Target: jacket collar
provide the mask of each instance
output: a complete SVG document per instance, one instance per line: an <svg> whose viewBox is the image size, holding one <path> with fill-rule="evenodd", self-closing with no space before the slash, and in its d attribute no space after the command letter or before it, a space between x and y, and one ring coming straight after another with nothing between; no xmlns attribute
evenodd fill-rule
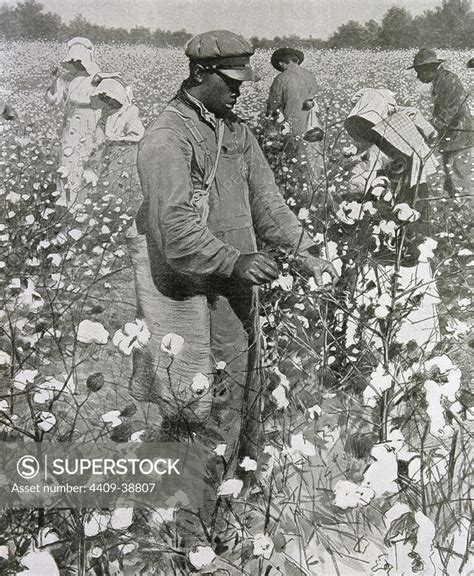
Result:
<svg viewBox="0 0 474 576"><path fill-rule="evenodd" d="M217 127L218 122L216 118L199 100L195 98L191 95L187 91L183 85L181 87L177 94L176 98L185 105L191 108L196 111L198 115L202 120L208 124L215 130Z"/></svg>

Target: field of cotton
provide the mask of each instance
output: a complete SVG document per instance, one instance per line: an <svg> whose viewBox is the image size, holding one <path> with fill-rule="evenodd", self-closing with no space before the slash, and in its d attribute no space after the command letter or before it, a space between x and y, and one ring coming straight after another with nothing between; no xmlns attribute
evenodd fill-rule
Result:
<svg viewBox="0 0 474 576"><path fill-rule="evenodd" d="M343 279L336 289L320 290L299 271L289 254L275 253L282 271L277 282L262 291L260 315L264 349L264 438L258 460L244 459L239 465L256 472L253 492L244 494L239 479L225 478L215 487L221 502L211 529L172 503L156 510L3 510L0 514L0 573L11 575L157 575L186 574L269 576L386 574L467 575L470 531L469 469L473 414L469 380L471 297L469 282L473 259L469 204L466 197L444 198L441 175L431 180L428 198L430 225L415 228L422 207L400 199L385 177L368 183L352 161L353 144L341 125L351 107L351 95L364 87L387 88L395 93L398 104L415 106L430 118L430 93L407 68L412 63L412 51L307 51L304 65L314 72L319 82L318 102L325 129L325 180L316 184L305 177L305 167L282 155L279 133L266 129L262 114L274 72L268 52L258 52L252 59L262 81L243 88L236 110L255 130L286 199L324 254L333 259ZM130 173L120 173L122 195L112 194L106 179L90 185L82 213L72 215L60 201L56 185L63 110L46 105L44 98L52 70L65 54L63 45L48 43L1 43L1 98L17 110L20 122L2 122L0 202L0 299L0 439L22 441L88 441L107 435L116 441L141 441L157 418L155 406L145 408L129 394L132 351L146 345L150 332L137 315L133 279L125 235L140 203L140 191L129 187ZM182 50L100 44L95 51L102 71L123 73L146 126L165 106L188 71ZM467 51L438 51L467 87L470 83ZM220 444L215 453L226 459L226 445Z"/></svg>

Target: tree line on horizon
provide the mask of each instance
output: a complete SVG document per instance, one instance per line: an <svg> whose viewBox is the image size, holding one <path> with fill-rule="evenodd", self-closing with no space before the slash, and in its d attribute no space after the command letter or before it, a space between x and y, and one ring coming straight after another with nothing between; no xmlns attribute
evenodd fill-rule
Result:
<svg viewBox="0 0 474 576"><path fill-rule="evenodd" d="M268 39L255 36L250 39L255 48L273 48L281 46L289 46L305 48L376 48L385 49L408 48L422 45L440 48L474 48L474 14L471 9L471 0L442 0L441 5L420 15L413 17L407 9L394 6L388 9L380 22L370 20L364 23L352 20L342 25L326 40L315 38L302 38L296 35L285 36ZM8 40L53 40L64 41L74 36L86 36L93 42L143 44L154 45L160 47L173 46L178 47L183 46L192 35L184 29L178 31L152 30L146 27L136 27L131 29L107 27L91 23L79 13L69 24L64 23L59 15L51 12L45 12L43 5L35 0L25 0L12 6L6 4L0 5L0 38Z"/></svg>

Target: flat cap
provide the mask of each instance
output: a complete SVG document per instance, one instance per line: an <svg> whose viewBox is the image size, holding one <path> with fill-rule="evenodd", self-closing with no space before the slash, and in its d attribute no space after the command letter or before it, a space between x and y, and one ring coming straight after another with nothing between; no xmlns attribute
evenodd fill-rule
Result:
<svg viewBox="0 0 474 576"><path fill-rule="evenodd" d="M250 43L241 36L226 30L216 30L199 34L190 39L187 43L185 49L185 53L191 61L198 62L207 68L217 70L229 77L240 81L249 80L254 81L258 79L250 64L250 58L254 53L254 49Z"/></svg>

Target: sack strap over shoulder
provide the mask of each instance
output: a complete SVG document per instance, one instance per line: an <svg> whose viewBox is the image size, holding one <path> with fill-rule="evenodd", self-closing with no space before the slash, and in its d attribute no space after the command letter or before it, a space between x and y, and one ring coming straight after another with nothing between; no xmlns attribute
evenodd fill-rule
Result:
<svg viewBox="0 0 474 576"><path fill-rule="evenodd" d="M210 189L215 177L217 171L223 139L224 133L224 122L220 119L218 126L218 134L217 151L215 160L213 168L206 181L205 185L207 190Z"/></svg>
<svg viewBox="0 0 474 576"><path fill-rule="evenodd" d="M193 120L184 114L178 109L168 104L164 111L170 111L176 113L183 121L185 125L190 132L197 143L201 143L205 140L201 133L197 127Z"/></svg>
<svg viewBox="0 0 474 576"><path fill-rule="evenodd" d="M205 183L206 190L209 190L214 180L217 171L224 133L224 122L220 119L218 122L218 137L216 158L212 169ZM193 120L188 117L175 107L168 105L165 109L165 111L170 111L176 113L183 121L186 127L198 143L204 142L204 138Z"/></svg>

